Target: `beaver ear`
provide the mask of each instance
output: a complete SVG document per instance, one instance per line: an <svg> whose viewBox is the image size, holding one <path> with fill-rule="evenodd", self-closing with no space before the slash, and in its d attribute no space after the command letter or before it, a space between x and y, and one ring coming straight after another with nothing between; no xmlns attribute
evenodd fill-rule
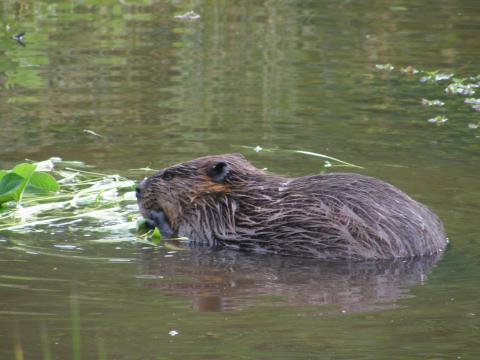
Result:
<svg viewBox="0 0 480 360"><path fill-rule="evenodd" d="M226 162L220 161L208 167L207 174L210 177L213 182L220 183L224 182L230 171L228 164Z"/></svg>

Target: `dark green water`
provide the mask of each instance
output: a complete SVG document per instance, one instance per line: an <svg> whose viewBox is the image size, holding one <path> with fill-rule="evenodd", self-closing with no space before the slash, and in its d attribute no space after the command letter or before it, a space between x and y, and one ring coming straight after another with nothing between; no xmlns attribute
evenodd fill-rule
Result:
<svg viewBox="0 0 480 360"><path fill-rule="evenodd" d="M82 160L104 173L118 173L134 178L128 169L149 166L157 168L208 154L242 152L258 166L294 177L318 172L323 162L300 154L255 152L241 146L305 150L328 154L365 167L361 172L391 182L435 210L444 221L451 244L443 258L389 263L335 264L227 252L150 250L132 242L97 244L87 238L102 239L102 233L63 230L23 235L0 233L0 359L10 359L132 359L478 359L480 355L480 132L480 114L464 103L465 96L445 94L444 89L452 80L428 84L398 70L403 67L454 74L459 78L479 75L480 3L476 0L425 1L419 4L404 0L340 1L5 1L0 6L0 168L7 168L27 158L41 161L54 155L70 160ZM194 22L174 20L174 16L193 9L202 17ZM447 104L442 108L421 106L421 98L442 100ZM428 123L427 119L443 114L450 120L442 126ZM17 236L28 246L28 251L8 245ZM10 37L25 31L24 48ZM394 71L379 71L375 64L394 64ZM57 244L76 244L80 250L58 249ZM118 236L135 239L133 232ZM93 137L86 129L102 135Z"/></svg>

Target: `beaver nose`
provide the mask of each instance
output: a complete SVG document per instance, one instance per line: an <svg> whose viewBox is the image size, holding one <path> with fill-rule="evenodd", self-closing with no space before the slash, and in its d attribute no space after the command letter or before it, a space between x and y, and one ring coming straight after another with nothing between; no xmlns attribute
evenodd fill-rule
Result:
<svg viewBox="0 0 480 360"><path fill-rule="evenodd" d="M140 200L141 198L141 194L143 189L145 185L145 180L144 180L140 182L136 188L136 190L135 191L137 200Z"/></svg>

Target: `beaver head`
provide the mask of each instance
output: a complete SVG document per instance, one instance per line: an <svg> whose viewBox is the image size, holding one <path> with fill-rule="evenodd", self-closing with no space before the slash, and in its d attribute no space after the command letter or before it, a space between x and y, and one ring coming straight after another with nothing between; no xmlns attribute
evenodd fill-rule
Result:
<svg viewBox="0 0 480 360"><path fill-rule="evenodd" d="M290 179L258 169L247 161L242 155L228 154L201 158L169 167L142 181L137 190L137 195L140 211L150 224L159 228L163 235L187 237L195 244L214 246L218 245L290 255L329 259L379 259L415 256L436 253L446 246L446 238L441 221L427 208L393 186L377 179L353 173L334 173L294 178Z"/></svg>
<svg viewBox="0 0 480 360"><path fill-rule="evenodd" d="M266 183L268 178L271 182L275 177L253 166L240 154L228 154L216 156L210 156L175 165L161 170L154 175L142 181L136 191L140 211L144 218L148 219L150 224L158 227L164 235L177 235L183 220L198 220L206 232L212 227L221 223L220 219L210 209L215 209L219 210L222 204L228 206L226 202L226 196L232 192L241 193L253 184ZM200 215L205 215L209 218L201 220ZM212 243L212 239L207 239L208 243ZM189 226L184 221L182 225Z"/></svg>

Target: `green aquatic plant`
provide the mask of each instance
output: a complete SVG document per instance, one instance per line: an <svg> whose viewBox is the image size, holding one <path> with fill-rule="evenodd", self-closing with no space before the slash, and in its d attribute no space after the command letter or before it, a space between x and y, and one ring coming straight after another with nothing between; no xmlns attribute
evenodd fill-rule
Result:
<svg viewBox="0 0 480 360"><path fill-rule="evenodd" d="M459 95L470 96L476 93L474 89L479 87L479 85L477 84L471 83L465 84L465 81L469 80L468 79L468 78L454 78L452 83L447 86L444 91L448 94L451 95Z"/></svg>
<svg viewBox="0 0 480 360"><path fill-rule="evenodd" d="M426 84L438 84L443 81L448 81L449 83L444 89L444 94L452 96L457 95L466 96L464 103L469 104L474 111L480 112L480 99L472 97L480 87L480 75L475 76L457 77L452 73L442 73L438 70L429 71L416 69L412 66L408 66L398 70L402 73L410 75L421 74L419 81ZM438 100L429 100L424 98L420 100L422 105L432 107L436 106L441 107L445 106L445 102ZM444 116L438 116L428 119L428 122L437 125L443 125L447 123L448 119ZM476 124L470 124L468 128L472 129L476 128ZM388 64L391 72L396 68L392 65ZM376 68L385 70L384 67L377 65Z"/></svg>
<svg viewBox="0 0 480 360"><path fill-rule="evenodd" d="M283 149L273 148L264 148L257 145L256 147L246 146L240 146L254 151L258 153L263 151L266 152L273 152L301 154L304 155L311 156L323 159L324 162L322 167L323 169L333 167L350 167L362 169L362 167L342 160L334 157L323 154L310 151L300 150Z"/></svg>
<svg viewBox="0 0 480 360"><path fill-rule="evenodd" d="M135 202L134 188L135 182L117 175L107 175L85 170L86 166L79 162L65 162L57 158L53 158L44 162L33 164L21 164L9 171L1 172L2 198L4 205L13 201L17 203L21 202L21 206L5 206L0 213L0 231L5 230L21 232L28 228L47 226L58 226L58 224L74 224L86 218L94 219L105 224L112 223L123 214L120 204L124 202ZM128 210L128 215L137 211L136 207Z"/></svg>
<svg viewBox="0 0 480 360"><path fill-rule="evenodd" d="M442 107L446 104L442 101L438 100L429 100L424 98L421 100L421 104L425 106L435 106Z"/></svg>
<svg viewBox="0 0 480 360"><path fill-rule="evenodd" d="M446 116L442 115L439 115L433 118L428 119L428 122L434 124L439 125L437 126L443 125L448 122L448 118Z"/></svg>
<svg viewBox="0 0 480 360"><path fill-rule="evenodd" d="M382 71L392 71L396 68L394 66L389 63L385 64L377 64L375 65L375 69Z"/></svg>
<svg viewBox="0 0 480 360"><path fill-rule="evenodd" d="M0 206L8 202L13 201L19 204L21 201L25 192L28 191L35 193L39 192L44 193L56 193L59 189L59 185L54 177L45 172L40 171L36 164L23 163L16 165L12 170L0 170Z"/></svg>
<svg viewBox="0 0 480 360"><path fill-rule="evenodd" d="M448 80L454 76L454 74L449 74L441 73L437 70L433 71L429 71L425 72L425 75L420 78L420 82L436 82Z"/></svg>

